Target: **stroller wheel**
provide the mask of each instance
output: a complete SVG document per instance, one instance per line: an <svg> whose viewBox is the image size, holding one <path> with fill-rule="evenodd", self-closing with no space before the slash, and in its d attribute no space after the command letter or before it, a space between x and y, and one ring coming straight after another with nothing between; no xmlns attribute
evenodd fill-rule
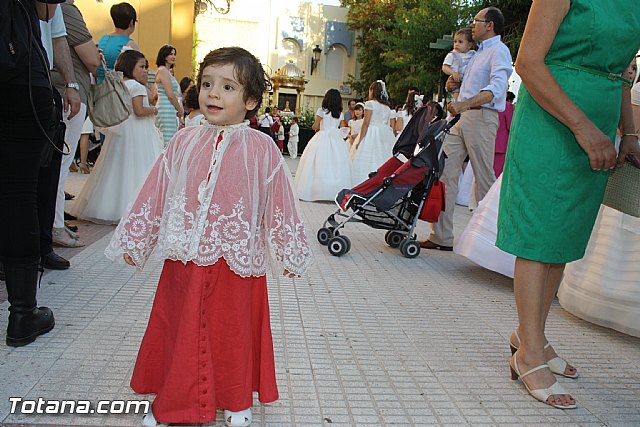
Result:
<svg viewBox="0 0 640 427"><path fill-rule="evenodd" d="M327 245L332 236L332 231L327 228L323 228L318 229L317 235L317 239L319 243L323 245Z"/></svg>
<svg viewBox="0 0 640 427"><path fill-rule="evenodd" d="M345 254L349 252L351 248L351 242L349 238L346 236L342 235L340 236L346 243L346 249L344 253Z"/></svg>
<svg viewBox="0 0 640 427"><path fill-rule="evenodd" d="M330 254L334 256L341 256L345 254L348 250L349 244L348 240L343 236L337 236L330 239L328 243L328 249Z"/></svg>
<svg viewBox="0 0 640 427"><path fill-rule="evenodd" d="M395 248L399 247L405 237L405 236L397 232L393 231L388 231L385 235L385 241L390 247Z"/></svg>
<svg viewBox="0 0 640 427"><path fill-rule="evenodd" d="M420 246L418 242L413 239L407 238L401 242L399 248L402 255L408 258L414 258L418 256L420 252Z"/></svg>

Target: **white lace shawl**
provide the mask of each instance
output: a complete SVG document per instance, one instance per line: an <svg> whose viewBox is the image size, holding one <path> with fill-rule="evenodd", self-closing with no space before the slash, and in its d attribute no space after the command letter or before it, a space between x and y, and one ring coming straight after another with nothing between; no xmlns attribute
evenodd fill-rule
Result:
<svg viewBox="0 0 640 427"><path fill-rule="evenodd" d="M141 270L152 253L155 258L194 262L200 266L214 265L222 256L233 271L242 277L265 275L268 252L267 245L271 250L272 266L281 273L285 269L296 274L303 274L311 263L312 256L290 183L290 174L274 142L266 135L250 128L245 124L222 127L207 125L185 128L176 134L167 148L154 165L133 204L121 220L105 253L112 260L127 252Z"/></svg>

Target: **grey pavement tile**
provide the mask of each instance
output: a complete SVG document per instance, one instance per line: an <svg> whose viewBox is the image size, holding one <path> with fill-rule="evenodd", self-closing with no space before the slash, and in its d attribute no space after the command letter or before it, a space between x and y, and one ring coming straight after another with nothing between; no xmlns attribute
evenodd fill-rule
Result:
<svg viewBox="0 0 640 427"><path fill-rule="evenodd" d="M580 407L572 411L558 411L532 399L521 384L508 377L508 338L517 321L511 280L481 268L454 254L424 250L417 259L407 260L383 243L384 232L349 223L344 233L352 239L352 251L340 258L333 257L315 241L315 231L334 208L332 204L302 202L316 259L307 276L294 280L268 276L268 286L280 400L270 405L254 405L254 426L309 426L558 425L629 426L640 425L640 340L582 321L553 304L548 324L548 337L558 352L580 368L579 380L559 380L577 398ZM13 349L0 344L0 423L127 426L140 424L135 414L102 416L9 414L9 396L79 399L154 399L150 396L136 396L128 386L139 345L147 323L161 264L151 264L140 274L120 263L111 263L102 256L109 235L75 253L70 271L46 273L39 294L40 301L56 310L57 328L27 347ZM467 210L458 207L455 215L457 234L469 217ZM419 224L418 235L425 236L429 225ZM0 317L0 330L6 329L6 316ZM6 313L7 303L1 303L0 311ZM220 411L216 422L210 426L222 424Z"/></svg>

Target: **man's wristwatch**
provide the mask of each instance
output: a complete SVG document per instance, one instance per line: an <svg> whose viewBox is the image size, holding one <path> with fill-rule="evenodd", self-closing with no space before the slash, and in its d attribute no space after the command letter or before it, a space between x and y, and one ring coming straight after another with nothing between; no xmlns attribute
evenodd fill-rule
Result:
<svg viewBox="0 0 640 427"><path fill-rule="evenodd" d="M65 83L65 88L71 88L77 90L75 91L79 91L80 88L78 83L76 82Z"/></svg>

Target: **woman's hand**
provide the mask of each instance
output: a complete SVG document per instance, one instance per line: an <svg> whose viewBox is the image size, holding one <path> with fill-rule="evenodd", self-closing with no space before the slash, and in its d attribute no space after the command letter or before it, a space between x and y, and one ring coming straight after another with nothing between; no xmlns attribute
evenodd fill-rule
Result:
<svg viewBox="0 0 640 427"><path fill-rule="evenodd" d="M626 160L627 161L631 162L635 167L640 168L640 145L637 136L633 135L626 135L622 137L620 144L620 148L617 161L617 167L622 166Z"/></svg>
<svg viewBox="0 0 640 427"><path fill-rule="evenodd" d="M292 273L285 268L283 274L285 276L289 278L298 278L302 276Z"/></svg>
<svg viewBox="0 0 640 427"><path fill-rule="evenodd" d="M612 169L616 163L616 153L610 139L599 129L590 122L587 126L573 133L578 143L588 155L592 170L603 170Z"/></svg>
<svg viewBox="0 0 640 427"><path fill-rule="evenodd" d="M135 262L133 260L127 253L123 254L123 258L126 263L131 266L136 266Z"/></svg>

